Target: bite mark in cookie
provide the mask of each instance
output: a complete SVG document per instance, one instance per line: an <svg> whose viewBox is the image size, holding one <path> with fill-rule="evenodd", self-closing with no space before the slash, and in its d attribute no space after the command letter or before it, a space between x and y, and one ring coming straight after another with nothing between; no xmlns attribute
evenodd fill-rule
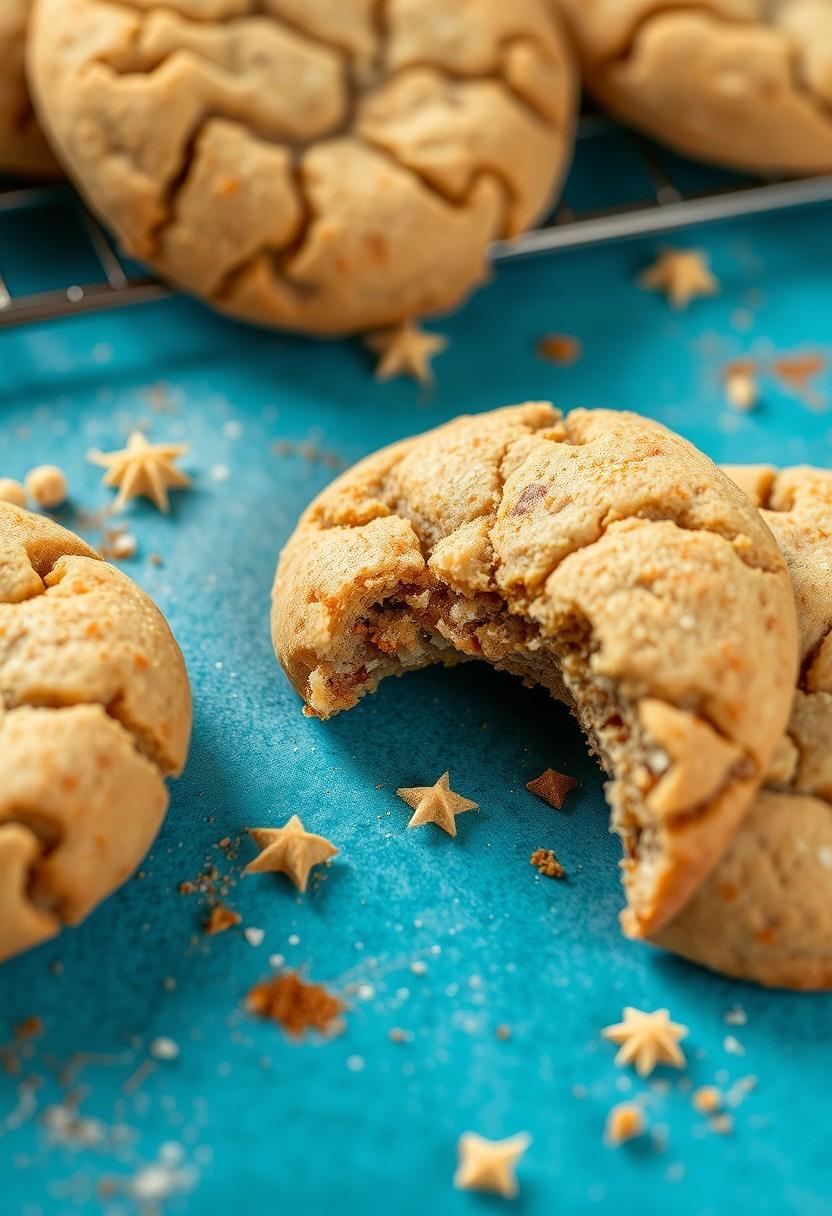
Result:
<svg viewBox="0 0 832 1216"><path fill-rule="evenodd" d="M611 780L608 792L616 829L625 847L626 931L637 936L654 930L682 906L729 842L769 761L787 717L796 646L793 603L783 560L768 530L743 495L700 453L664 428L635 415L579 410L564 418L548 404L528 404L462 419L373 455L335 481L307 510L281 557L274 585L272 627L277 655L311 713L324 718L354 705L384 677L431 664L481 659L543 687L572 706ZM705 767L699 758L702 747L716 764Z"/></svg>

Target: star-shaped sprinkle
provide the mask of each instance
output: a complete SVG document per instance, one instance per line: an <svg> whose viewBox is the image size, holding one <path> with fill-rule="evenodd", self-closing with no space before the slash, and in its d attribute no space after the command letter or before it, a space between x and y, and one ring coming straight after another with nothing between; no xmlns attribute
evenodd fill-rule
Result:
<svg viewBox="0 0 832 1216"><path fill-rule="evenodd" d="M407 826L412 828L433 822L451 836L457 835L455 820L456 815L478 808L478 804L451 791L449 787L449 772L445 772L433 786L405 787L397 789L397 795L415 810Z"/></svg>
<svg viewBox="0 0 832 1216"><path fill-rule="evenodd" d="M531 1143L531 1137L526 1133L520 1133L507 1139L496 1141L489 1140L472 1132L465 1132L458 1141L459 1164L454 1179L454 1184L458 1189L484 1191L495 1193L507 1198L514 1198L519 1191L514 1168Z"/></svg>
<svg viewBox="0 0 832 1216"><path fill-rule="evenodd" d="M621 1045L615 1059L617 1065L622 1066L633 1063L640 1076L650 1076L656 1065L662 1063L681 1068L685 1066L685 1056L677 1043L688 1034L688 1027L670 1021L667 1008L650 1013L626 1006L623 1013L624 1020L620 1023L604 1028L602 1032L604 1038Z"/></svg>
<svg viewBox="0 0 832 1216"><path fill-rule="evenodd" d="M526 789L556 809L562 809L566 796L577 784L576 780L569 776L548 768L539 777L527 783Z"/></svg>
<svg viewBox="0 0 832 1216"><path fill-rule="evenodd" d="M339 850L326 838L306 831L298 815L293 815L282 828L254 828L249 830L261 853L245 867L245 873L258 873L269 872L286 874L301 893L306 891L310 872L313 867L336 855Z"/></svg>
<svg viewBox="0 0 832 1216"><path fill-rule="evenodd" d="M654 263L642 272L639 278L640 286L648 290L664 292L672 307L683 310L695 297L715 295L719 289L719 283L709 268L706 256L699 250L685 250L673 248L664 248Z"/></svg>
<svg viewBox="0 0 832 1216"><path fill-rule="evenodd" d="M113 508L120 511L130 499L141 496L149 498L160 511L167 513L169 509L168 488L184 488L190 485L190 479L175 466L174 461L188 452L188 445L173 443L150 444L141 432L135 431L130 434L126 448L108 454L95 450L88 454L89 460L107 470L102 480L104 485L118 487L119 491Z"/></svg>
<svg viewBox="0 0 832 1216"><path fill-rule="evenodd" d="M400 375L411 376L426 386L433 383L434 377L431 365L432 359L447 348L448 340L440 334L426 332L410 320L401 325L369 334L365 340L367 347L379 357L375 373L376 380L385 381Z"/></svg>

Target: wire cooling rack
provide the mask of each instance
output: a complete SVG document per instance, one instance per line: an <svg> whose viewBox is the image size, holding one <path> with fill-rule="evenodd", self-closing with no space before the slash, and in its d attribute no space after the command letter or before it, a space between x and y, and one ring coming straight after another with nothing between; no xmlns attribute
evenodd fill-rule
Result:
<svg viewBox="0 0 832 1216"><path fill-rule="evenodd" d="M586 114L579 121L574 164L559 205L547 222L514 240L495 242L490 252L495 262L527 257L629 237L657 235L688 226L832 201L832 175L793 180L766 180L741 178L685 160L654 145L599 114ZM171 289L119 255L110 240L66 183L0 187L0 328L141 303L169 296ZM21 270L36 265L56 282L35 288ZM7 220L21 228L23 235L6 229ZM71 241L76 245L73 258L64 256ZM43 239L48 229L53 243Z"/></svg>

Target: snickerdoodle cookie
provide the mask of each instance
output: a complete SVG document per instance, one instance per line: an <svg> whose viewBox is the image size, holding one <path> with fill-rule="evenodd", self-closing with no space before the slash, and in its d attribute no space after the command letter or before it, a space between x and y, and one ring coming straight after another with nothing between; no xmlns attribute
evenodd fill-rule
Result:
<svg viewBox="0 0 832 1216"><path fill-rule="evenodd" d="M30 47L30 77L38 109L60 158L94 208L133 253L175 283L222 309L255 322L319 333L358 331L453 307L485 276L488 243L526 229L548 206L571 149L575 86L566 40L546 0L341 0L172 0L164 5L148 0L36 0Z"/></svg>
<svg viewBox="0 0 832 1216"><path fill-rule="evenodd" d="M76 924L131 874L153 841L169 801L163 777L180 773L187 753L191 719L190 691L182 656L159 610L131 580L101 559L78 538L51 521L0 502L0 916L0 961L56 935L65 924Z"/></svg>
<svg viewBox="0 0 832 1216"><path fill-rule="evenodd" d="M52 174L58 172L57 166L34 116L26 82L25 69L25 44L30 5L30 0L0 0L0 172L27 174Z"/></svg>
<svg viewBox="0 0 832 1216"><path fill-rule="evenodd" d="M769 985L808 989L832 987L832 472L799 467L782 472L763 467L726 470L760 507L785 556L792 578L797 606L802 664L790 721L760 790L728 850L682 912L658 936L657 941L667 948L721 972Z"/></svg>
<svg viewBox="0 0 832 1216"><path fill-rule="evenodd" d="M589 86L602 102L623 119L688 154L751 170L797 173L829 172L832 167L832 5L826 0L663 0L553 0L573 27Z"/></svg>
<svg viewBox="0 0 832 1216"><path fill-rule="evenodd" d="M311 713L324 718L353 705L385 676L437 662L481 658L569 700L608 773L613 825L625 844L626 929L634 937L656 931L684 904L728 845L766 769L787 721L797 661L795 611L786 566L771 534L744 494L699 451L661 426L631 413L576 410L565 418L548 404L531 403L464 418L376 453L336 480L307 510L281 556L274 584L272 626L277 656Z"/></svg>

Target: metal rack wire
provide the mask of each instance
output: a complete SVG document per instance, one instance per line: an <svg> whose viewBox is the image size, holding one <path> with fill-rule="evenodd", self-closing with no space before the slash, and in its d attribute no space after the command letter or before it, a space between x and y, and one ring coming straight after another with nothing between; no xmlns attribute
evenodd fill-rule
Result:
<svg viewBox="0 0 832 1216"><path fill-rule="evenodd" d="M703 189L684 189L652 144L633 133L625 131L604 115L592 113L583 116L578 124L576 160L591 141L614 136L624 140L648 186L643 198L592 208L569 205L571 176L558 208L547 222L513 240L496 242L489 251L493 260L500 262L631 237L656 235L694 224L700 224L832 201L832 175L793 180L763 180L731 179ZM3 262L3 247L0 239L0 329L30 323L158 300L171 294L170 288L150 275L135 270L121 258L99 225L66 184L0 187L0 216L60 202L79 213L96 269L93 279L43 291L15 293L9 288Z"/></svg>

